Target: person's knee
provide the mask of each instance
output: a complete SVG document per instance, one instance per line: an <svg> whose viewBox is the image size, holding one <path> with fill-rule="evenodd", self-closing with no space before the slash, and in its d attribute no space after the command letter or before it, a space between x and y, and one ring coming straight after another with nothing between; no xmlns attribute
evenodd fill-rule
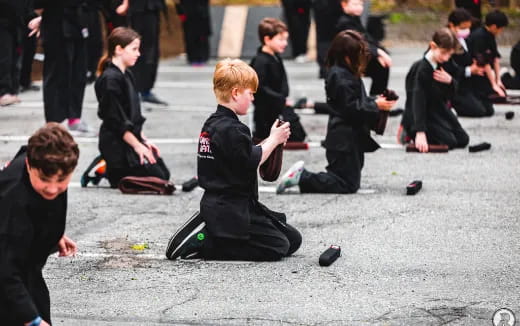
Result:
<svg viewBox="0 0 520 326"><path fill-rule="evenodd" d="M465 132L463 132L458 136L457 141L457 146L455 147L462 148L463 148L467 146L469 142L469 137L467 133Z"/></svg>
<svg viewBox="0 0 520 326"><path fill-rule="evenodd" d="M283 238L278 239L270 245L270 248L264 250L262 254L254 260L261 261L278 261L287 256L291 245L287 238L283 237Z"/></svg>
<svg viewBox="0 0 520 326"><path fill-rule="evenodd" d="M288 231L286 234L288 240L289 246L286 256L290 256L300 248L302 241L302 236L300 232L296 229L293 227L289 225L287 225L288 229Z"/></svg>

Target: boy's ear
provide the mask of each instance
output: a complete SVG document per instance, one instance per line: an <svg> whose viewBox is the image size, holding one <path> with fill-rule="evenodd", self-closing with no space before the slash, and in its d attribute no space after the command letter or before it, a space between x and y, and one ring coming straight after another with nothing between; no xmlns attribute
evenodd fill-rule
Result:
<svg viewBox="0 0 520 326"><path fill-rule="evenodd" d="M233 100L237 97L238 93L238 88L235 87L231 89L231 96Z"/></svg>
<svg viewBox="0 0 520 326"><path fill-rule="evenodd" d="M430 44L430 49L436 49L438 47L436 43L432 41L430 41L429 46Z"/></svg>
<svg viewBox="0 0 520 326"><path fill-rule="evenodd" d="M264 45L268 42L266 41L270 41L272 38L267 35L266 34L263 38L263 43Z"/></svg>

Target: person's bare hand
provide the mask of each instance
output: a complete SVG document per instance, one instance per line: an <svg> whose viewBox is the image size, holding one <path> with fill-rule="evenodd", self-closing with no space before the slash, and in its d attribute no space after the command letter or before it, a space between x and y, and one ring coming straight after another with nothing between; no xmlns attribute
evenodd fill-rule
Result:
<svg viewBox="0 0 520 326"><path fill-rule="evenodd" d="M154 153L158 156L162 156L160 155L160 151L159 149L156 145L152 143L147 141L146 144L147 147Z"/></svg>
<svg viewBox="0 0 520 326"><path fill-rule="evenodd" d="M141 166L145 163L145 159L151 164L155 164L156 160L151 149L145 145L141 143L140 143L134 147L134 151L138 154Z"/></svg>
<svg viewBox="0 0 520 326"><path fill-rule="evenodd" d="M129 9L128 3L123 1L123 3L116 8L116 13L120 16L126 16L126 15L128 11L128 7Z"/></svg>
<svg viewBox="0 0 520 326"><path fill-rule="evenodd" d="M378 56L377 58L379 62L383 67L388 68L392 66L392 60L390 56L384 51L380 49L378 49Z"/></svg>
<svg viewBox="0 0 520 326"><path fill-rule="evenodd" d="M396 101L390 101L386 100L386 98L382 96L378 96L375 101L377 106L378 106L378 109L382 111L389 111L396 103Z"/></svg>
<svg viewBox="0 0 520 326"><path fill-rule="evenodd" d="M417 132L416 134L415 141L415 145L419 152L424 153L428 152L429 148L428 149L428 144L426 134L423 132Z"/></svg>
<svg viewBox="0 0 520 326"><path fill-rule="evenodd" d="M452 80L452 76L442 68L440 69L438 69L433 72L433 79L441 83L447 84L451 84Z"/></svg>
<svg viewBox="0 0 520 326"><path fill-rule="evenodd" d="M505 97L506 95L503 89L504 88L502 88L497 84L496 84L492 86L493 90L501 97Z"/></svg>
<svg viewBox="0 0 520 326"><path fill-rule="evenodd" d="M499 76L497 79L497 86L503 90L504 92L504 96L506 95L505 92L506 87L504 85L502 82L501 78Z"/></svg>
<svg viewBox="0 0 520 326"><path fill-rule="evenodd" d="M77 252L77 246L75 242L66 236L64 234L60 240L59 239L58 245L59 257L67 257L74 256Z"/></svg>
<svg viewBox="0 0 520 326"><path fill-rule="evenodd" d="M36 34L37 37L41 36L40 35L40 27L42 18L41 15L30 20L27 26L30 30L30 32L28 35L28 37L30 37Z"/></svg>
<svg viewBox="0 0 520 326"><path fill-rule="evenodd" d="M293 107L294 105L294 101L292 99L288 98L286 98L285 106L289 107Z"/></svg>
<svg viewBox="0 0 520 326"><path fill-rule="evenodd" d="M283 123L282 125L278 127L277 125L279 120L276 120L272 127L271 126L270 136L276 144L281 144L286 142L290 135L291 134L290 129L290 123L288 122Z"/></svg>

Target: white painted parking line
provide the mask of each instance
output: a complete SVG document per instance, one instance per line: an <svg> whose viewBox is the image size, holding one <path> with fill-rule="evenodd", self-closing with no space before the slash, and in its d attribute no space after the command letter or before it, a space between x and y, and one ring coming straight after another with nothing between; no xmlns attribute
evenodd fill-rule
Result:
<svg viewBox="0 0 520 326"><path fill-rule="evenodd" d="M196 144L199 140L196 138L149 138L153 143L160 144ZM0 135L0 141L7 142L26 142L30 136L24 135ZM98 143L98 138L96 137L74 137L77 143ZM403 145L397 144L385 143L380 144L382 149L403 149ZM316 148L321 147L321 140L316 142L307 142L309 148ZM320 136L312 136L313 139L320 139Z"/></svg>
<svg viewBox="0 0 520 326"><path fill-rule="evenodd" d="M160 73L173 74L178 73L201 74L207 74L211 75L214 71L214 63L209 63L211 64L201 67L181 66L163 65L159 67L158 72ZM300 64L296 64L291 61L293 60L284 60L285 67L289 75L292 73L308 73L314 76L318 69L318 65ZM400 74L407 73L410 67L402 66L396 66L391 68L391 73L398 73Z"/></svg>
<svg viewBox="0 0 520 326"><path fill-rule="evenodd" d="M195 105L173 104L167 106L157 105L146 103L141 103L141 105L147 112L149 108L154 111L161 111L184 112L207 112L209 113L215 111L216 105ZM12 108L31 109L43 109L43 105L44 105L42 101L25 101L25 100L20 103L13 105ZM93 109L97 110L98 106L97 102L86 102L82 105L84 109Z"/></svg>
<svg viewBox="0 0 520 326"><path fill-rule="evenodd" d="M156 254L134 253L136 254L130 253L126 254L106 253L81 252L78 252L76 255L77 258L131 258L141 258L153 260L165 260L167 259L165 255Z"/></svg>
<svg viewBox="0 0 520 326"><path fill-rule="evenodd" d="M258 193L263 193L276 194L276 186L258 186ZM361 189L356 193L364 195L376 193L376 190L366 188L368 189ZM298 187L293 187L284 191L284 194L299 194ZM81 188L81 184L78 182L69 182L69 188ZM97 188L102 189L111 189L107 184L106 186L91 186L91 185L86 188L93 189ZM203 192L203 188L197 187L193 191ZM180 190L176 193L182 193ZM116 191L118 189L112 189L112 190Z"/></svg>

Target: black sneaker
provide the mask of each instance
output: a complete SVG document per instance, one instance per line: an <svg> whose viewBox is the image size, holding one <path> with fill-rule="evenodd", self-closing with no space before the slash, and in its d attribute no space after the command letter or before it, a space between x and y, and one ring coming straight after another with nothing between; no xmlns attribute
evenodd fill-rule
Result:
<svg viewBox="0 0 520 326"><path fill-rule="evenodd" d="M196 212L170 239L166 251L166 257L171 260L175 260L178 256L184 259L197 258L203 243L206 237L205 223L200 213Z"/></svg>
<svg viewBox="0 0 520 326"><path fill-rule="evenodd" d="M151 92L150 92L146 94L141 94L141 101L145 102L167 106L168 104L168 103L164 101L159 99L156 95Z"/></svg>
<svg viewBox="0 0 520 326"><path fill-rule="evenodd" d="M91 183L94 185L98 185L102 179L106 177L106 163L101 155L97 155L84 172L81 177L80 182L82 187L87 187L88 184Z"/></svg>

